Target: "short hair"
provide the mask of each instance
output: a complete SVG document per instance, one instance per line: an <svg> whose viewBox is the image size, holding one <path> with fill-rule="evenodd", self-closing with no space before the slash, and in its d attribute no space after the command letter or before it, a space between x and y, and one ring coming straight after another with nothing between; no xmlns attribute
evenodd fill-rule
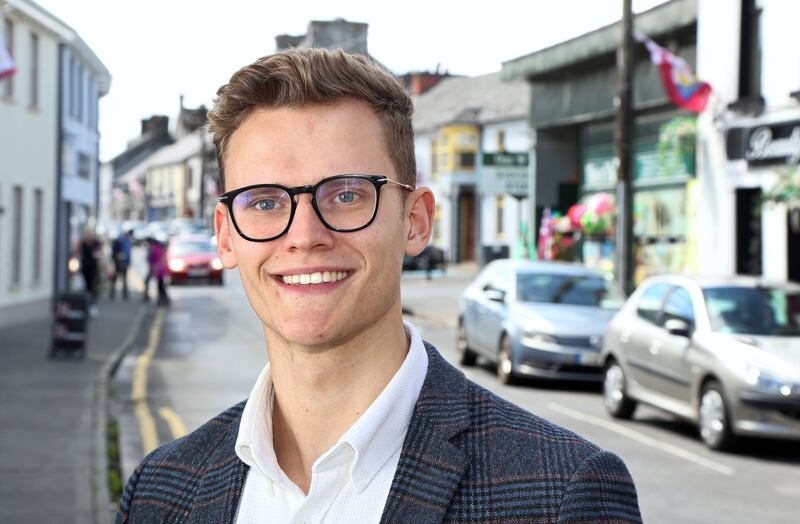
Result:
<svg viewBox="0 0 800 524"><path fill-rule="evenodd" d="M235 72L229 82L218 89L212 110L208 113L209 127L216 148L221 189L225 187L224 163L227 157L231 137L248 115L258 108L300 107L315 104L331 104L344 99L353 99L365 102L376 114L382 122L385 147L400 182L416 186L416 168L412 122L413 106L411 99L399 82L379 64L366 57L337 50L311 48L307 49L292 49L263 57Z"/></svg>

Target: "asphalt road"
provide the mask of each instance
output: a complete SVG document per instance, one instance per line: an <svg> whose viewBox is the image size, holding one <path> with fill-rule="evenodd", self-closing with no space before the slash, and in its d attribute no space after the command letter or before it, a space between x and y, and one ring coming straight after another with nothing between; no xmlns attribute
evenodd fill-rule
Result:
<svg viewBox="0 0 800 524"><path fill-rule="evenodd" d="M644 522L662 523L687 522L710 523L797 522L800 505L800 444L774 441L748 441L735 455L708 451L697 439L694 428L654 409L640 406L632 422L613 421L605 415L598 386L529 383L516 386L503 386L496 380L492 366L481 365L463 370L470 379L534 413L567 428L622 456L636 480ZM123 438L130 469L142 455L142 425L152 424L157 443L163 443L198 426L227 407L246 398L266 359L261 326L247 303L236 272L227 272L225 287L187 286L169 288L174 304L162 315L160 333L142 334L142 354L129 356L121 367L116 387L122 399L135 388L136 376L145 377L147 416L140 416L125 401L121 401ZM460 283L440 277L429 281L415 274L404 280L404 294L411 302L424 299L435 313L427 318L411 317L426 340L434 344L451 363L456 361L454 329L447 313L455 306ZM152 359L142 359L149 344L152 349ZM153 308L154 318L161 315Z"/></svg>

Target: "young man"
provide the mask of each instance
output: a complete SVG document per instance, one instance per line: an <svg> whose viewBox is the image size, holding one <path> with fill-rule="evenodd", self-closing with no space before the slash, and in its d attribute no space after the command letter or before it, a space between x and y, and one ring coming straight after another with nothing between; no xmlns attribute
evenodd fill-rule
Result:
<svg viewBox="0 0 800 524"><path fill-rule="evenodd" d="M386 71L362 57L314 49L270 55L240 70L220 90L210 117L224 188L215 216L219 253L226 267L238 267L249 302L262 322L269 360L246 402L232 408L188 436L156 450L137 468L124 491L118 517L121 522L259 522L622 521L640 521L635 485L618 457L501 399L467 380L401 318L400 281L403 254L419 254L431 236L434 200L429 189L416 187L410 98Z"/></svg>

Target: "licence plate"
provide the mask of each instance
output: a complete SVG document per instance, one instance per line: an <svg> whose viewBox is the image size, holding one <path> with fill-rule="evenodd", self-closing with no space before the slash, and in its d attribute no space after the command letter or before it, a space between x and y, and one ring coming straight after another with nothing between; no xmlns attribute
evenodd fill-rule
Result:
<svg viewBox="0 0 800 524"><path fill-rule="evenodd" d="M188 275L191 277L206 277L208 274L208 270L204 269L193 269L188 271Z"/></svg>
<svg viewBox="0 0 800 524"><path fill-rule="evenodd" d="M600 354L596 353L581 353L577 355L577 362L579 365L590 366L600 366L602 363L602 359Z"/></svg>

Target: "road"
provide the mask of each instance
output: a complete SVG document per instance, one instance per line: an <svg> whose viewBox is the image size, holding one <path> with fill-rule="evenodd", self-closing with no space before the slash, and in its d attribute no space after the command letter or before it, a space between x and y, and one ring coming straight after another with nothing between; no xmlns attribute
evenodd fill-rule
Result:
<svg viewBox="0 0 800 524"><path fill-rule="evenodd" d="M563 426L622 456L637 483L644 522L662 523L685 522L711 523L796 522L800 502L800 447L795 443L768 441L748 441L735 455L712 452L700 443L692 426L656 410L640 405L633 421L613 421L605 415L598 386L535 384L502 386L489 365L463 369L469 378L484 387L538 415ZM141 334L141 353L127 357L121 365L115 385L121 424L124 467L128 472L143 455L143 440L147 448L170 440L197 427L227 407L246 398L267 357L260 324L250 308L235 272L227 272L224 287L188 286L169 288L174 303L168 310L151 309L154 320L162 329ZM426 340L434 344L446 358L455 364L454 310L462 281L448 277L425 280L420 274L404 277L404 305L411 311L427 311L425 318L410 316ZM130 395L141 395L143 402L129 403Z"/></svg>

